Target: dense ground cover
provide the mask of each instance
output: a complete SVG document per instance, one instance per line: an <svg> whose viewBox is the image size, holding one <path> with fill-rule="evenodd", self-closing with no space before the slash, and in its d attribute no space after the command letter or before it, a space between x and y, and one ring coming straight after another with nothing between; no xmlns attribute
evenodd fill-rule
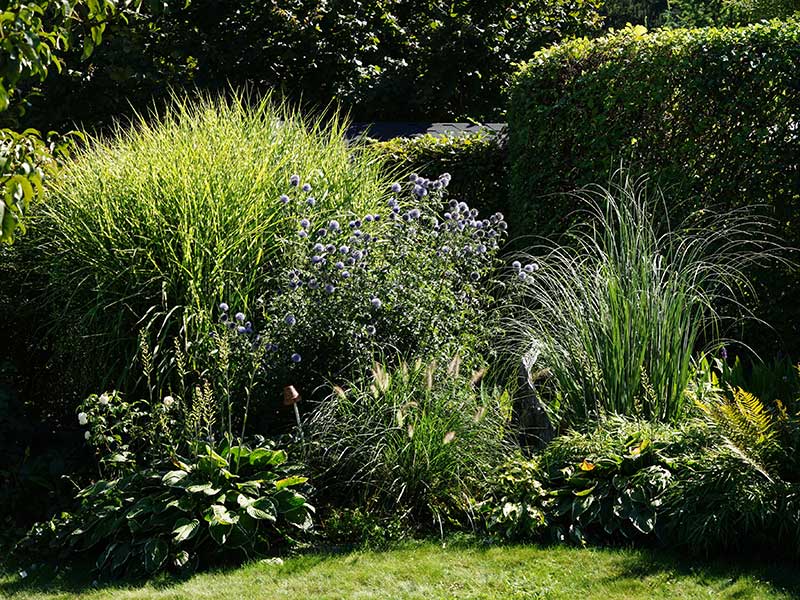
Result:
<svg viewBox="0 0 800 600"><path fill-rule="evenodd" d="M144 600L196 598L282 598L331 600L356 598L373 599L434 600L454 598L492 600L553 600L625 598L631 600L711 597L725 599L789 600L800 591L800 580L790 567L774 565L770 567L731 563L691 563L670 555L645 551L586 549L528 546L478 547L424 543L379 552L367 551L339 554L314 554L289 558L281 565L257 563L233 570L198 575L186 581L159 581L151 583L92 588L85 579L65 577L53 580L44 574L30 574L26 581L14 575L0 578L0 593L14 600L56 600L74 598L121 600L131 598Z"/></svg>

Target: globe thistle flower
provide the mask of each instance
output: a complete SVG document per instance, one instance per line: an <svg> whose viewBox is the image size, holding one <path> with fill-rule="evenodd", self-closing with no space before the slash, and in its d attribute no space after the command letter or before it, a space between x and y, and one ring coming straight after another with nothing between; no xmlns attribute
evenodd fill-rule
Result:
<svg viewBox="0 0 800 600"><path fill-rule="evenodd" d="M411 173L408 178L410 182L415 182L418 177L419 177L418 174L414 173Z"/></svg>
<svg viewBox="0 0 800 600"><path fill-rule="evenodd" d="M351 257L350 257L345 260L346 265L351 266L355 264L356 260L355 258Z"/></svg>
<svg viewBox="0 0 800 600"><path fill-rule="evenodd" d="M314 197L308 197L306 201L306 204L311 207L315 206L316 201Z"/></svg>
<svg viewBox="0 0 800 600"><path fill-rule="evenodd" d="M396 182L391 185L391 191L395 193L399 193L401 190L401 184L397 182Z"/></svg>
<svg viewBox="0 0 800 600"><path fill-rule="evenodd" d="M355 238L362 236L362 232L358 229L357 229L352 232L352 236Z"/></svg>
<svg viewBox="0 0 800 600"><path fill-rule="evenodd" d="M377 213L373 215L374 221L380 221L381 217L381 215Z"/></svg>
<svg viewBox="0 0 800 600"><path fill-rule="evenodd" d="M338 261L335 263L335 267L340 270L344 269L345 266L343 262L342 261Z"/></svg>
<svg viewBox="0 0 800 600"><path fill-rule="evenodd" d="M307 229L310 227L310 222L308 219L304 218L302 219L301 219L299 223L302 229Z"/></svg>
<svg viewBox="0 0 800 600"><path fill-rule="evenodd" d="M338 231L340 230L340 226L339 222L335 220L331 220L329 223L328 228L331 231Z"/></svg>
<svg viewBox="0 0 800 600"><path fill-rule="evenodd" d="M241 325L239 326L237 326L237 331L239 334L243 334L247 332L247 328Z"/></svg>
<svg viewBox="0 0 800 600"><path fill-rule="evenodd" d="M301 355L297 353L293 353L291 356L291 361L294 363L300 363L302 359Z"/></svg>
<svg viewBox="0 0 800 600"><path fill-rule="evenodd" d="M334 244L328 244L325 248L325 250L330 253L331 253L335 252L336 248Z"/></svg>
<svg viewBox="0 0 800 600"><path fill-rule="evenodd" d="M425 188L419 185L415 185L414 189L413 190L415 195L419 197L424 197L429 192Z"/></svg>
<svg viewBox="0 0 800 600"><path fill-rule="evenodd" d="M317 255L313 255L311 259L312 264L320 264L324 260L322 256Z"/></svg>
<svg viewBox="0 0 800 600"><path fill-rule="evenodd" d="M311 191L312 190L312 186L308 183L304 183L301 189L302 189L303 192L307 193Z"/></svg>
<svg viewBox="0 0 800 600"><path fill-rule="evenodd" d="M464 201L458 203L458 208L460 212L467 213L469 212L469 207Z"/></svg>
<svg viewBox="0 0 800 600"><path fill-rule="evenodd" d="M318 288L319 286L317 280L312 278L308 282L308 288L313 290Z"/></svg>
<svg viewBox="0 0 800 600"><path fill-rule="evenodd" d="M85 412L81 412L77 414L79 425L83 426L87 425L88 421L88 417L86 413Z"/></svg>
<svg viewBox="0 0 800 600"><path fill-rule="evenodd" d="M378 298L376 297L372 297L370 301L371 305L376 309L380 309L382 305L382 301Z"/></svg>
<svg viewBox="0 0 800 600"><path fill-rule="evenodd" d="M284 317L284 319L285 323L290 326L294 326L296 323L296 319L294 315L290 313Z"/></svg>
<svg viewBox="0 0 800 600"><path fill-rule="evenodd" d="M341 276L344 279L349 279L351 276L350 272L348 271L342 271Z"/></svg>
<svg viewBox="0 0 800 600"><path fill-rule="evenodd" d="M348 254L350 252L350 248L348 246L344 245L339 248L339 252L344 255Z"/></svg>
<svg viewBox="0 0 800 600"><path fill-rule="evenodd" d="M372 325L368 325L366 328L366 331L369 336L375 335L376 331L375 327Z"/></svg>
<svg viewBox="0 0 800 600"><path fill-rule="evenodd" d="M417 208L413 208L409 213L410 218L413 219L417 219L421 216L421 211Z"/></svg>
<svg viewBox="0 0 800 600"><path fill-rule="evenodd" d="M531 264L526 264L524 267L524 271L527 273L533 273L538 267L539 266L534 263L529 263Z"/></svg>
<svg viewBox="0 0 800 600"><path fill-rule="evenodd" d="M332 284L327 284L324 289L325 289L326 293L331 294L336 290L335 286Z"/></svg>
<svg viewBox="0 0 800 600"><path fill-rule="evenodd" d="M292 174L294 175L291 175L289 181L291 186L296 187L299 185L300 181L300 176L296 174Z"/></svg>
<svg viewBox="0 0 800 600"><path fill-rule="evenodd" d="M308 237L308 233L304 230L300 230L298 233L298 235L299 237L304 239Z"/></svg>
<svg viewBox="0 0 800 600"><path fill-rule="evenodd" d="M226 323L227 328L232 330L236 328L236 324L234 321L230 321Z"/></svg>
<svg viewBox="0 0 800 600"><path fill-rule="evenodd" d="M518 274L519 279L523 281L525 281L527 278L527 273L523 272L525 271L520 271Z"/></svg>
<svg viewBox="0 0 800 600"><path fill-rule="evenodd" d="M449 246L445 245L441 247L440 251L444 254L448 254L451 250Z"/></svg>
<svg viewBox="0 0 800 600"><path fill-rule="evenodd" d="M363 257L363 252L359 250L355 250L352 255L352 258L357 261L362 259Z"/></svg>
<svg viewBox="0 0 800 600"><path fill-rule="evenodd" d="M374 218L373 215L369 214L367 214L364 218L363 220L366 222L373 222Z"/></svg>
<svg viewBox="0 0 800 600"><path fill-rule="evenodd" d="M222 312L228 312L229 308L229 306L227 303L223 302L219 304L219 310Z"/></svg>
<svg viewBox="0 0 800 600"><path fill-rule="evenodd" d="M244 313L240 312L237 312L234 317L237 321L241 323L242 322L245 320L245 316Z"/></svg>
<svg viewBox="0 0 800 600"><path fill-rule="evenodd" d="M477 272L473 272L469 275L473 282L474 281L478 281L480 278L480 274Z"/></svg>
<svg viewBox="0 0 800 600"><path fill-rule="evenodd" d="M478 246L477 250L479 254L485 254L487 251L487 247L484 245L482 244Z"/></svg>
<svg viewBox="0 0 800 600"><path fill-rule="evenodd" d="M316 252L321 253L324 249L324 245L318 242L314 244L313 249Z"/></svg>
<svg viewBox="0 0 800 600"><path fill-rule="evenodd" d="M289 196L285 194L282 194L279 199L282 204L287 204L290 200Z"/></svg>
<svg viewBox="0 0 800 600"><path fill-rule="evenodd" d="M327 233L327 229L323 228L321 228L316 231L317 238L318 237L324 237Z"/></svg>
<svg viewBox="0 0 800 600"><path fill-rule="evenodd" d="M410 222L411 220L410 214L408 213L406 213L402 215L402 220L405 222Z"/></svg>

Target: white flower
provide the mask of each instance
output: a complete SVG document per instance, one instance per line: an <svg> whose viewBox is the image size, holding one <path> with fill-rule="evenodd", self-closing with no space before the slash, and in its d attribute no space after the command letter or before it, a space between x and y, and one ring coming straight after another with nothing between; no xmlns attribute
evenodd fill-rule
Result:
<svg viewBox="0 0 800 600"><path fill-rule="evenodd" d="M163 398L163 403L166 408L170 408L174 403L175 401L173 397L169 395Z"/></svg>
<svg viewBox="0 0 800 600"><path fill-rule="evenodd" d="M23 579L27 577L28 575L27 571L23 570L19 572L19 576Z"/></svg>
<svg viewBox="0 0 800 600"><path fill-rule="evenodd" d="M78 414L78 421L81 426L86 425L88 422L88 418L86 414L87 413L82 412Z"/></svg>
<svg viewBox="0 0 800 600"><path fill-rule="evenodd" d="M100 404L104 406L108 404L110 399L108 394L107 393L103 393L99 398L98 400Z"/></svg>
<svg viewBox="0 0 800 600"><path fill-rule="evenodd" d="M84 435L85 440L89 440L91 436L89 431L86 431Z"/></svg>

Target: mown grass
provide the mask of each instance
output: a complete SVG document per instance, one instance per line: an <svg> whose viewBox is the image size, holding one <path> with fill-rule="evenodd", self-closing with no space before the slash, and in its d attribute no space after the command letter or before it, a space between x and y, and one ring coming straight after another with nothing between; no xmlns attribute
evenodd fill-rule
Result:
<svg viewBox="0 0 800 600"><path fill-rule="evenodd" d="M16 600L97 599L246 599L251 598L290 599L443 599L534 600L687 598L788 599L800 595L800 574L787 567L751 567L726 563L690 563L671 556L640 551L583 549L565 547L511 546L486 548L467 545L442 547L434 543L420 543L382 552L367 551L336 555L314 554L287 559L284 564L255 563L233 570L202 574L183 581L164 581L138 586L100 587L94 588L64 579L53 579L42 574L22 581L16 576L0 577L0 596Z"/></svg>

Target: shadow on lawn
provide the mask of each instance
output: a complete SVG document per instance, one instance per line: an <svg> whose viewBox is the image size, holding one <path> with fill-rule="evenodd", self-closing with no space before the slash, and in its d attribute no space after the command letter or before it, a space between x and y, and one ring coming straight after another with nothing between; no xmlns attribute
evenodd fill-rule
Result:
<svg viewBox="0 0 800 600"><path fill-rule="evenodd" d="M605 578L608 581L627 579L640 579L661 574L670 574L681 578L690 577L710 584L722 582L733 584L738 579L746 577L759 581L800 599L800 571L795 563L785 559L781 560L768 556L758 556L747 558L740 556L720 556L709 559L705 559L689 556L680 556L676 553L659 550L644 550L633 556L625 557L618 572Z"/></svg>

